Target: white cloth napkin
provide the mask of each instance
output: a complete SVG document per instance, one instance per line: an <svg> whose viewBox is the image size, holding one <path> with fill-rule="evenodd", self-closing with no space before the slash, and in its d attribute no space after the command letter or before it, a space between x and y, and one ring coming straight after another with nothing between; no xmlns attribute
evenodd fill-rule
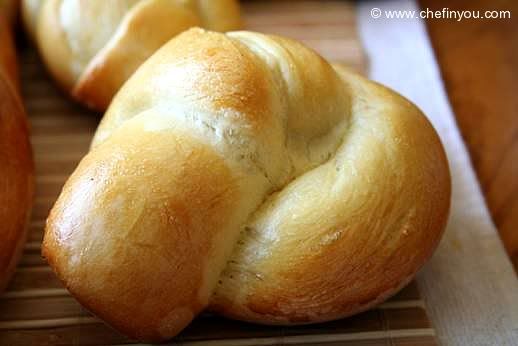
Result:
<svg viewBox="0 0 518 346"><path fill-rule="evenodd" d="M439 341L442 345L518 345L518 281L488 212L465 146L456 125L454 116L445 92L440 74L426 30L423 19L386 19L384 10L420 10L414 1L396 1L377 1L359 2L358 15L360 34L369 59L369 74L371 78L391 87L417 104L427 115L439 133L448 154L452 176L453 190L451 215L443 240L434 256L418 275L418 282ZM375 20L371 14L372 8L380 8L382 16Z"/></svg>

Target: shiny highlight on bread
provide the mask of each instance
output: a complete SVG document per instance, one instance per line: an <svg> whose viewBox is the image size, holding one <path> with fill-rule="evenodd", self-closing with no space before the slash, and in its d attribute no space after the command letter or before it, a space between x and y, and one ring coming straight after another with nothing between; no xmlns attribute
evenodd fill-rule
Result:
<svg viewBox="0 0 518 346"><path fill-rule="evenodd" d="M316 53L293 40L249 32L215 33L193 28L167 43L139 68L119 92L99 126L90 151L67 182L48 219L42 252L71 293L87 308L123 333L140 340L159 341L173 337L205 308L232 318L259 323L284 325L321 322L345 317L365 310L385 300L405 285L432 254L439 241L447 220L450 198L450 176L444 150L434 129L419 109L401 96L342 67L331 65Z"/></svg>

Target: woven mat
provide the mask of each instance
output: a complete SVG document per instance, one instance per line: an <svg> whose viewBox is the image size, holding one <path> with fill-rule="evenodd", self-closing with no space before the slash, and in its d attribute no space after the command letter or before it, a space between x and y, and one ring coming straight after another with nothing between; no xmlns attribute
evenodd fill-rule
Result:
<svg viewBox="0 0 518 346"><path fill-rule="evenodd" d="M45 220L65 181L87 150L100 116L87 111L67 100L50 81L37 55L32 48L24 48L21 53L20 60L24 99L30 119L37 174L37 191L28 240L23 257L9 289L0 299L0 345L113 345L132 344L130 340L108 327L81 307L66 291L40 256L40 246ZM395 297L377 308L350 318L318 325L289 327L268 327L233 321L208 314L199 317L172 343L180 345L360 345L436 345L434 329L430 325L424 304L415 284L412 283ZM365 66L365 58L357 36L354 5L343 1L246 1L243 6L247 29L279 34L301 40L330 60L346 63L362 72Z"/></svg>

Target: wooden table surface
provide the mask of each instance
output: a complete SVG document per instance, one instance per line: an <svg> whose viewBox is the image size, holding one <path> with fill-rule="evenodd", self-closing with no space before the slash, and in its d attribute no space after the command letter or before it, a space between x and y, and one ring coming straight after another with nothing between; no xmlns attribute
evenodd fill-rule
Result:
<svg viewBox="0 0 518 346"><path fill-rule="evenodd" d="M469 151L490 211L506 248L518 271L518 1L512 0L487 1L481 0L461 0L453 2L445 0L420 0L421 7L436 10L446 8L453 10L503 10L511 11L511 19L462 20L428 19L427 24L429 33L442 74L446 89L460 129Z"/></svg>

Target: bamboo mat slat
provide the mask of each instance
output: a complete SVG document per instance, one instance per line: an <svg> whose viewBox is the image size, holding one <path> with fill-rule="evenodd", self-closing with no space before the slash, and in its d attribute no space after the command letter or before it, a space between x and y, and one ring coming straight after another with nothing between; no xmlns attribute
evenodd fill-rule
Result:
<svg viewBox="0 0 518 346"><path fill-rule="evenodd" d="M66 179L86 152L100 117L70 102L53 85L34 50L26 47L21 53L20 60L24 99L30 120L36 165L37 194L24 253L15 275L6 293L0 297L0 345L125 345L134 343L104 324L84 309L71 297L40 256L41 243L45 220ZM414 345L429 346L436 345L434 330L429 321L424 303L413 281L397 295L377 308L347 319L315 325L288 327L269 327L229 320L204 313L173 341L175 345L212 345L216 346L249 345L353 345L366 346L389 345L394 346ZM343 62L360 71L365 71L365 58L356 32L354 4L343 1L244 1L243 10L247 29L283 35L300 40L318 51L329 60Z"/></svg>

